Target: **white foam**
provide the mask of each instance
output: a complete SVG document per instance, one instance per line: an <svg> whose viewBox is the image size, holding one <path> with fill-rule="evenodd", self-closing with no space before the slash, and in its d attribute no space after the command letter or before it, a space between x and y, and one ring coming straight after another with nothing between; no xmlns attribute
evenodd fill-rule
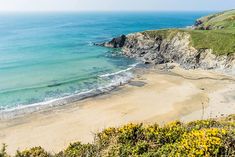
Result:
<svg viewBox="0 0 235 157"><path fill-rule="evenodd" d="M88 46L94 46L93 42L89 41L91 42L88 42Z"/></svg>
<svg viewBox="0 0 235 157"><path fill-rule="evenodd" d="M114 73L102 75L99 77L106 77L113 76L109 84L90 90L89 90L75 94L56 99L50 100L44 102L36 103L28 105L18 105L17 107L13 108L7 109L0 111L0 119L9 119L24 115L25 114L34 112L53 107L66 105L66 104L81 100L90 97L95 96L106 93L114 89L119 86L128 83L133 77L133 73L129 71L134 68L138 63L132 65L128 68Z"/></svg>
<svg viewBox="0 0 235 157"><path fill-rule="evenodd" d="M102 75L98 76L102 78L103 77L107 77L117 75L131 70L139 64L140 63L136 63L131 65L130 66L130 67L126 69L118 71L119 72L110 73Z"/></svg>

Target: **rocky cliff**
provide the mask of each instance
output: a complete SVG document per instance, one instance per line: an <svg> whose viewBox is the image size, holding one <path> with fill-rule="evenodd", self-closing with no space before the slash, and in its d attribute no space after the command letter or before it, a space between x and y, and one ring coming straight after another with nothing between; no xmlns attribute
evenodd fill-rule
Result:
<svg viewBox="0 0 235 157"><path fill-rule="evenodd" d="M120 48L123 55L135 58L142 61L147 64L177 63L183 67L189 69L196 68L209 69L213 69L232 70L233 73L235 73L235 10L230 10L219 13L210 15L200 18L196 21L194 26L190 29L170 29L162 30L148 31L126 35L121 36L113 39L111 41L100 44L100 45L113 48Z"/></svg>
<svg viewBox="0 0 235 157"><path fill-rule="evenodd" d="M130 34L126 36L122 35L121 37L115 38L112 41L101 44L104 46L112 48L120 48L123 55L130 57L135 58L147 64L153 64L174 63L178 63L183 67L187 69L197 68L210 69L235 69L235 55L228 55L218 56L214 55L212 49L197 49L191 46L190 40L191 42L191 37L189 33L180 31L170 38L159 35L154 36L156 37L152 37L146 33L138 33Z"/></svg>

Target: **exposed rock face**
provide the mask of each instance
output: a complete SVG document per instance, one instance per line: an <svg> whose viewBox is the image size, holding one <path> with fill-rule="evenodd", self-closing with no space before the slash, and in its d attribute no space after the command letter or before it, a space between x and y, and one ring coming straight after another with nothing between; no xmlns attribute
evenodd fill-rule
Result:
<svg viewBox="0 0 235 157"><path fill-rule="evenodd" d="M124 46L126 40L126 36L124 35L119 36L121 37L113 38L111 41L100 44L95 44L98 45L112 48L120 48Z"/></svg>
<svg viewBox="0 0 235 157"><path fill-rule="evenodd" d="M122 53L127 56L135 58L142 61L147 64L177 63L183 67L187 69L199 68L208 69L224 69L226 68L231 69L235 69L235 55L227 56L215 56L210 49L200 49L198 50L191 46L190 45L190 35L185 32L179 32L171 39L164 39L160 36L156 37L157 38L152 38L145 34L141 33L130 34L126 36L122 35L121 37L115 38L111 41L101 45L113 48L122 48Z"/></svg>
<svg viewBox="0 0 235 157"><path fill-rule="evenodd" d="M198 19L192 27L193 29L198 30L213 30L224 29L224 26L211 26L213 25L204 26L204 22L200 20L199 21Z"/></svg>
<svg viewBox="0 0 235 157"><path fill-rule="evenodd" d="M192 26L193 29L202 30L210 30L213 28L210 26L203 26L204 22L203 21L199 19L198 21L197 19L194 25L195 26Z"/></svg>

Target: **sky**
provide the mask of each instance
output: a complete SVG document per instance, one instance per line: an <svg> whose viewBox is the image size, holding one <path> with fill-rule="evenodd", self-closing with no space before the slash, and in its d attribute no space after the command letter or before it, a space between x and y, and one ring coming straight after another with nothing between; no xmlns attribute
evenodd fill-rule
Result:
<svg viewBox="0 0 235 157"><path fill-rule="evenodd" d="M208 10L208 11L215 10L226 10L235 8L235 0L0 0L0 11L24 11L22 12L29 11L170 11L192 11L203 10L201 11Z"/></svg>

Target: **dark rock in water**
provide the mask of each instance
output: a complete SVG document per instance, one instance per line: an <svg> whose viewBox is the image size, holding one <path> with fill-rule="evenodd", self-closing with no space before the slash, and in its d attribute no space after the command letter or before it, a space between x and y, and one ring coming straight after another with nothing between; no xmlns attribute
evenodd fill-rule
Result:
<svg viewBox="0 0 235 157"><path fill-rule="evenodd" d="M114 37L111 41L99 44L94 44L98 46L103 46L111 48L122 48L125 44L125 42L127 38L125 35L121 35L120 37L115 38Z"/></svg>
<svg viewBox="0 0 235 157"><path fill-rule="evenodd" d="M106 43L107 48L108 47L117 48L120 48L124 46L126 40L126 36L124 35L119 36L121 37L113 38L110 42Z"/></svg>
<svg viewBox="0 0 235 157"><path fill-rule="evenodd" d="M93 45L98 46L104 46L104 43L93 43Z"/></svg>

